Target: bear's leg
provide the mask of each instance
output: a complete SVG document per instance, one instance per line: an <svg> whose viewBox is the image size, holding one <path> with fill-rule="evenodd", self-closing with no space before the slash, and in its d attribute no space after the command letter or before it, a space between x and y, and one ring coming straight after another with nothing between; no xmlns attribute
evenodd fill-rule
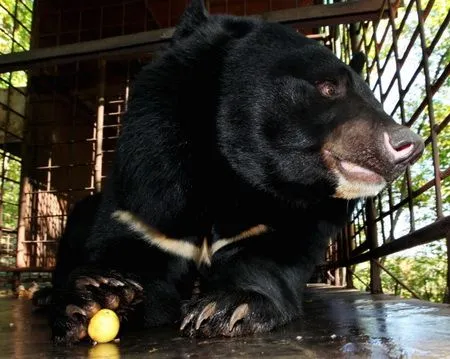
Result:
<svg viewBox="0 0 450 359"><path fill-rule="evenodd" d="M302 292L313 271L314 267L324 245L313 244L310 248L304 248L300 249L281 247L285 236L277 237L273 234L269 234L223 248L214 255L211 266L206 272L200 296L187 303L183 309L183 318L180 329L185 336L213 337L218 336L235 336L266 332L285 324L300 316Z"/></svg>
<svg viewBox="0 0 450 359"><path fill-rule="evenodd" d="M149 226L131 213L122 211L118 215L110 216L105 212L107 217L97 220L101 224L96 230L96 234L79 242L73 238L79 249L72 258L74 251L69 250L61 251L58 258L60 270L54 283L51 306L49 306L50 322L54 342L69 344L77 342L87 337L87 327L90 319L101 308L113 309L121 318L121 329L133 327L151 327L166 324L172 324L180 319L181 311L181 301L191 297L197 270L194 260L199 252L196 243L196 237L184 240L168 238Z"/></svg>
<svg viewBox="0 0 450 359"><path fill-rule="evenodd" d="M184 288L165 277L159 276L155 273L144 273L128 272L122 269L118 271L86 266L75 269L70 275L64 287L55 289L52 295L52 302L50 308L50 323L52 330L52 340L58 344L72 344L84 340L88 340L87 329L89 321L98 310L105 308L113 310L120 318L122 334L124 328L135 328L150 327L167 324L172 324L181 318L181 301L188 288L187 282Z"/></svg>

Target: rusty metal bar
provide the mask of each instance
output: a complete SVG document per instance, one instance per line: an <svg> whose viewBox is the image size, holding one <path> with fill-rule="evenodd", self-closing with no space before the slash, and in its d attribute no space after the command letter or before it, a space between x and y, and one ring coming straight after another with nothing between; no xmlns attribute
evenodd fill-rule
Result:
<svg viewBox="0 0 450 359"><path fill-rule="evenodd" d="M394 9L389 5L389 24L392 29L392 40L393 38L392 47L393 51L396 65L395 74L393 77L392 83L394 83L396 78L398 87L399 99L401 98L402 92L402 88L401 71L403 63L403 60L400 60L398 45L398 41L397 34L395 28ZM411 230L415 230L415 219L413 201L411 181L411 173L410 168L407 168L405 175L406 176L403 180L403 185L406 181L406 186L408 202L408 207L410 215L410 226ZM396 222L393 221L392 216L392 209L393 205L392 200L392 194L389 190L389 202L391 213L391 233L390 238L393 239L394 235L393 227L395 226ZM403 100L400 103L400 111L401 123L404 125L406 122L406 115ZM384 228L383 231L384 234Z"/></svg>
<svg viewBox="0 0 450 359"><path fill-rule="evenodd" d="M402 80L401 76L405 62L414 52L420 35L422 51L429 56L443 35L450 18L448 14L427 49L423 37L423 22L433 5L435 0L430 0L422 15L422 34L419 28L408 33L412 35L409 39L402 38L402 52L398 49L399 38L406 30L410 16L414 14L416 0L408 0L398 28L395 23L397 10L393 11L391 1L383 0L347 1L332 5L335 10L330 18L325 12L319 12L323 7L314 6L311 11L304 7L267 13L259 16L286 24L303 24L320 23L324 25L352 21L361 22L362 37L357 41L348 36L350 26L342 25L341 39L326 39L341 42L340 55L347 60L351 53L362 47L370 57L374 54L374 60L366 65L366 73L381 100L385 102L398 91L399 99L388 104L394 106L391 114L400 118L401 122L407 125L420 125L428 105L448 78L449 64L436 80L430 77L426 95L410 117L406 111L404 101L429 63L422 61L410 80ZM380 251L391 251L385 242L392 240L398 246L406 246L409 242L394 239L395 225L403 209L409 210L409 229L414 230L415 222L414 210L416 198L439 183L445 187L444 181L450 174L450 168L443 170L434 162L436 177L417 188L412 186L411 172L407 171L404 181L396 183L398 191L389 189L375 199L371 211L365 212L360 206L352 215L352 222L329 248L329 259L336 263L346 263L347 274L351 274L351 259L374 258ZM75 182L76 175L70 175L68 182L57 187L53 177L48 185L48 191L39 191L39 183L28 184L27 196L36 202L41 196L54 195L58 197L70 198L79 192L99 190L103 177L102 172L109 165L110 154L115 141L114 128L119 132L122 111L115 111L112 105L120 101L115 98L110 102L109 84L105 82L103 109L102 133L97 133L99 125L90 140L78 140L73 137L69 140L53 138L49 147L54 150L56 146L70 143L74 153L69 163L53 161L50 166L33 159L33 174L39 176L42 170L60 172L71 170L76 174L83 165L75 162L78 148L83 147L83 143L92 143L92 150L87 158L83 157L78 161L93 169L92 183ZM27 68L46 65L45 70L60 78L64 74L61 66L53 67L49 65L73 62L83 59L100 58L121 53L131 55L120 60L124 61L141 56L143 51L151 51L164 45L170 40L172 28L153 31L75 44L72 48L83 46L81 52L70 54L65 47L46 49L48 57L46 62L45 57L22 58L22 64ZM77 116L83 104L83 89L68 89L67 93L59 93L56 83L50 83L50 88L56 95L51 101L64 99L73 109L71 123L74 134L77 127ZM426 142L429 147L437 146L436 140L449 123L449 115L439 118ZM34 138L31 149L42 154L48 144L44 136L42 143ZM88 110L86 117L93 122L98 114L97 104L94 99L91 114ZM25 218L33 220L63 216L39 213ZM82 78L82 68L79 61L73 75L76 82ZM372 14L365 10L362 17L360 12L364 7L377 4L377 11ZM81 38L82 17L80 13L78 21L78 42ZM423 237L412 241L411 246L429 240ZM378 241L373 241L374 233L382 239L383 244L380 248ZM44 54L39 49L22 55ZM60 27L55 35L61 40L63 34ZM395 61L395 75L391 73L390 65ZM437 230L430 225L431 234L422 236L433 236ZM46 125L57 126L58 122L56 118ZM44 121L38 121L39 130L44 129ZM124 19L122 15L121 30L124 34ZM0 57L0 72L2 62L7 57ZM37 230L37 221L30 230ZM382 24L378 21L385 19L389 20ZM128 74L125 91L128 91ZM99 51L94 51L97 46L102 46ZM12 62L6 62L4 66L10 66ZM414 236L416 231L407 235ZM377 224L381 232L377 233ZM389 35L392 30L392 41ZM34 131L37 127L29 127ZM19 64L20 69L25 68Z"/></svg>
<svg viewBox="0 0 450 359"><path fill-rule="evenodd" d="M439 218L443 217L441 180L440 175L440 167L439 150L437 144L437 135L435 131L435 116L434 112L433 95L431 88L432 83L429 71L429 65L428 58L429 56L426 50L426 40L424 30L424 17L421 5L421 0L416 0L416 4L418 12L419 26L418 26L420 34L422 53L424 66L425 82L425 87L428 111L428 115L430 124L432 143L431 142L432 147L433 163L435 174L435 187L434 185L436 196L436 207L437 217Z"/></svg>
<svg viewBox="0 0 450 359"><path fill-rule="evenodd" d="M418 189L412 192L412 198L415 198L424 193L428 190L434 186L435 180L433 179L426 183ZM399 209L407 203L408 203L409 199L408 197L407 197L400 201L392 207L392 211L395 211ZM441 179L443 180L450 176L450 167L445 170L440 172L441 174ZM378 215L377 220L380 220L384 217L390 215L390 211L386 211L388 212L380 212L379 217Z"/></svg>
<svg viewBox="0 0 450 359"><path fill-rule="evenodd" d="M410 126L419 120L423 121L421 116L436 93L443 86L449 75L449 64L444 64L444 70L440 69L439 78L432 80L430 75L429 85L423 100L418 103L408 120L403 104L405 97L413 88L413 84L417 84L417 78L421 72L429 71L429 64L423 59L407 82L406 87L403 87L401 74L406 58L412 55L413 46L419 46L423 54L424 50L430 55L437 45L450 21L450 14L446 15L443 23L437 25L438 31L432 34L430 46L426 47L423 30L423 20L430 12L433 6L433 0L428 3L424 12L420 15L420 3L418 4L419 16L422 20L422 30L419 25L412 33L412 38L403 39L403 54L401 59L397 44L398 36L401 36L414 5L414 0L410 0L407 5L406 12L401 20L400 28L395 30L394 14L391 8L389 15L390 26L393 32L392 43L391 47L383 43L386 34L385 28L379 29L377 33L384 33L379 42L376 41L376 37L372 32L370 43L377 44L374 50L376 58L381 46L385 54L394 58L396 68L394 76L388 75L385 71L388 60L384 62L380 73L379 58L367 65L369 72L373 69L378 69L378 78L375 79L371 86L382 94L381 99L385 100L388 93L393 89L393 85L397 80L399 97L394 106L391 115L397 114L403 123ZM364 253L368 248L369 241L367 240L358 246L352 253L352 261L340 264L347 266L369 260L374 255L387 255L398 251L445 237L449 232L448 225L443 229L440 221L429 224L425 228L431 231L428 235L420 230L417 234L414 230L416 223L414 211L415 205L415 199L428 190L436 187L438 181L440 186L445 186L444 181L450 174L450 168L442 169L435 159L438 157L434 153L433 160L435 174L434 178L414 190L412 184L411 171L407 169L405 179L400 183L393 202L394 194L389 188L385 193L378 197L378 214L374 221L381 226L381 235L385 238L384 218L389 215L391 222L389 239L394 241L393 247L384 245L372 252ZM440 117L438 124L432 124L433 117L427 119L434 132L424 140L427 145L437 146L437 138L450 123L450 114L444 114L444 118ZM409 212L410 229L411 233L395 241L394 234L397 219L406 204ZM364 32L362 41L367 53L372 46L368 46L367 36ZM380 76L393 76L383 80L383 85L388 84L387 90L383 91ZM350 242L357 241L360 230L347 240ZM388 209L382 208L381 203L385 195L389 196L383 203L390 205ZM363 32L370 31L366 22L362 27ZM359 223L359 216L354 216L355 223ZM421 34L421 43L417 44L416 40ZM374 31L376 31L376 24L372 24ZM441 196L438 192L437 197Z"/></svg>
<svg viewBox="0 0 450 359"><path fill-rule="evenodd" d="M435 125L435 132L438 136L442 130L447 126L449 125L450 121L450 112L446 117L439 125ZM425 140L425 144L428 145L430 142L431 144L432 139L431 135ZM443 179L445 178L442 174L441 177Z"/></svg>
<svg viewBox="0 0 450 359"><path fill-rule="evenodd" d="M443 84L448 77L450 72L450 64L447 64L447 65L440 77L436 80L434 84L432 84L430 89L431 95L431 96L435 96L434 95ZM407 126L411 126L417 119L423 111L427 105L427 97L425 97L416 110L412 115L410 119L406 124Z"/></svg>

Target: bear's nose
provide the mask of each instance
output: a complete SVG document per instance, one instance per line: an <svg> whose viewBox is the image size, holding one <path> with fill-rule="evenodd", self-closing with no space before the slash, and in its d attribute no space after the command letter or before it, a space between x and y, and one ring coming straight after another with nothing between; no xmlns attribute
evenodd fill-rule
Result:
<svg viewBox="0 0 450 359"><path fill-rule="evenodd" d="M384 132L384 140L385 146L392 160L396 164L412 164L418 160L424 151L424 143L423 139L408 128L402 126L389 133Z"/></svg>

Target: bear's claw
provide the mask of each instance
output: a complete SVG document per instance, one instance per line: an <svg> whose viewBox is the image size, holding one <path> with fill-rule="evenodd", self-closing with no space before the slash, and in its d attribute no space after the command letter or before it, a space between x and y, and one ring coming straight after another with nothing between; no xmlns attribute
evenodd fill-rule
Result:
<svg viewBox="0 0 450 359"><path fill-rule="evenodd" d="M105 273L105 275L93 274L92 275L86 274L76 276L72 282L72 289L56 291L53 295L53 302L55 307L54 316L52 321L53 339L56 343L72 344L81 340L87 336L87 328L89 321L100 309L104 308L114 310L121 320L125 317L128 312L138 303L142 301L143 293L143 287L135 281L118 275L117 273Z"/></svg>
<svg viewBox="0 0 450 359"><path fill-rule="evenodd" d="M65 311L68 316L72 317L76 315L77 314L84 316L88 316L87 312L85 310L78 306L71 304L70 304L66 306L66 310Z"/></svg>
<svg viewBox="0 0 450 359"><path fill-rule="evenodd" d="M217 304L216 302L212 302L208 304L207 304L199 315L196 322L195 327L195 328L197 331L200 327L203 321L207 320L208 319L215 314L216 310L216 306Z"/></svg>
<svg viewBox="0 0 450 359"><path fill-rule="evenodd" d="M80 289L85 288L85 287L91 285L89 286L99 287L100 285L100 283L93 278L85 276L80 276L75 282L75 287Z"/></svg>
<svg viewBox="0 0 450 359"><path fill-rule="evenodd" d="M189 313L189 314L185 316L180 326L180 331L183 331L185 328L192 320L195 316L195 314L193 313Z"/></svg>
<svg viewBox="0 0 450 359"><path fill-rule="evenodd" d="M243 319L248 315L249 311L249 306L246 302L237 307L233 313L230 320L229 325L229 331L231 332L233 329L235 324L239 321Z"/></svg>
<svg viewBox="0 0 450 359"><path fill-rule="evenodd" d="M257 293L241 291L228 294L224 293L211 294L204 297L193 300L186 305L183 309L185 315L180 326L180 330L183 335L193 337L237 336L269 331L283 320L275 308L271 300Z"/></svg>

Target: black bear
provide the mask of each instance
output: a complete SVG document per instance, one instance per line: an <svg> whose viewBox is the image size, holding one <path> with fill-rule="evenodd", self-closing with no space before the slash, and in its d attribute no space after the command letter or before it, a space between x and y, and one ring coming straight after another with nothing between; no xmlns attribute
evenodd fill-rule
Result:
<svg viewBox="0 0 450 359"><path fill-rule="evenodd" d="M54 341L71 344L85 338L88 319L102 307L114 309L121 318L123 328L133 325L148 327L178 323L181 332L188 336L234 336L269 331L299 317L303 290L330 238L342 227L358 199L375 195L421 156L424 146L423 140L407 128L397 124L387 115L356 71L342 62L326 47L286 26L257 19L207 14L200 0L193 0L180 21L169 47L161 56L143 69L135 80L116 151L114 166L102 195L88 202L89 211L79 210L69 228L85 227L77 234L66 233L61 244L50 316Z"/></svg>

